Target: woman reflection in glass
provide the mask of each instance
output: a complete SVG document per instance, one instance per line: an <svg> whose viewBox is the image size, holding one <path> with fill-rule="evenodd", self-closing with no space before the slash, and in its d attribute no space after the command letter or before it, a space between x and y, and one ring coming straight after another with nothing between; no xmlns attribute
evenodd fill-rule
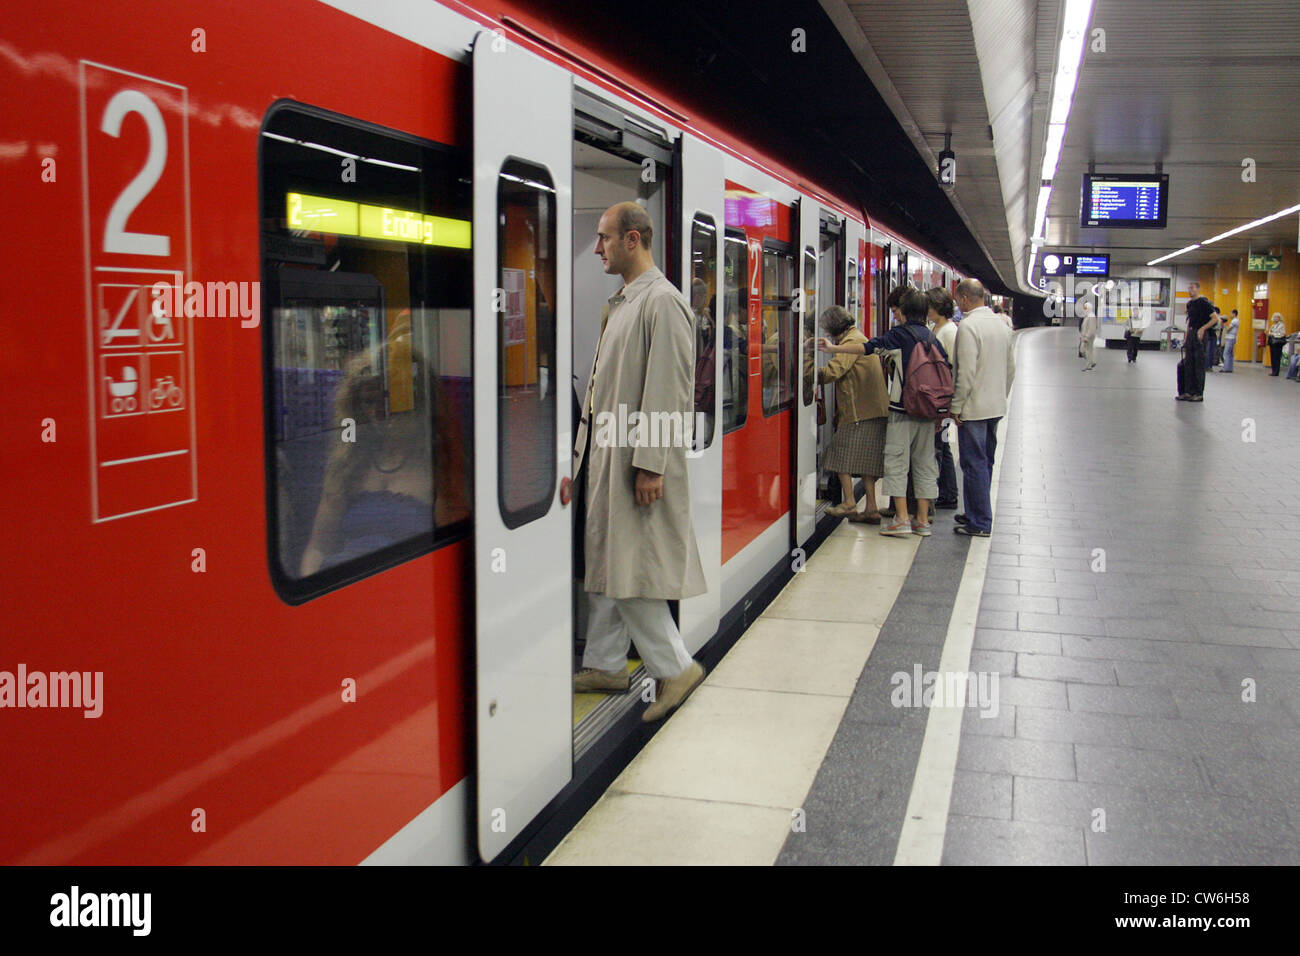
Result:
<svg viewBox="0 0 1300 956"><path fill-rule="evenodd" d="M420 354L410 349L409 324L389 339L390 372L387 384L377 355L366 349L349 358L336 398L336 421L341 422L339 441L330 454L312 532L301 561L302 577L415 537L432 534L433 529L469 517L468 498L463 477L463 454L435 383ZM344 421L353 420L351 435ZM440 470L435 481L435 456Z"/></svg>

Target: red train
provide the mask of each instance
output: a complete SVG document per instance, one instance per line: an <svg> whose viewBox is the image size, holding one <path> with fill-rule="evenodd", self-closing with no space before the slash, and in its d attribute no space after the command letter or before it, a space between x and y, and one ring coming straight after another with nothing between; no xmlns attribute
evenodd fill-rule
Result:
<svg viewBox="0 0 1300 956"><path fill-rule="evenodd" d="M65 1L9 23L0 42L0 152L11 241L4 260L5 531L5 637L0 646L0 861L8 864L468 862L506 857L574 787L575 766L604 750L636 699L575 700L570 688L578 621L568 501L573 395L583 393L610 284L592 253L596 217L612 202L638 197L655 218L656 259L691 297L698 316L697 406L704 423L691 462L694 517L710 590L676 609L689 650L704 648L814 533L820 513L816 458L820 446L806 346L821 308L838 301L872 327L891 283L956 284L954 271L723 130L621 77L620 66L549 30L524 2L498 2L499 19L461 3L286 0L274 4Z"/></svg>

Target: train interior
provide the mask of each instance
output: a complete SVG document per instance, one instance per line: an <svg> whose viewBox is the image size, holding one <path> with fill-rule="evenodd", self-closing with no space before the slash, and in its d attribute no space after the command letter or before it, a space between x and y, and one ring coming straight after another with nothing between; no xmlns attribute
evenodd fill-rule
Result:
<svg viewBox="0 0 1300 956"><path fill-rule="evenodd" d="M669 213L667 199L672 155L664 143L644 142L654 134L645 129L629 129L627 118L592 104L578 113L573 151L573 383L571 400L575 431L601 332L601 316L608 299L623 285L620 277L607 275L594 251L598 220L606 208L631 199L646 207L655 226L651 247L657 266L670 275L666 255L678 246L668 242L668 231L677 227ZM575 762L642 698L638 693L619 695L575 692L573 709ZM582 577L582 523L586 508L576 507L572 509L574 534L575 572L573 577L575 672L580 667L586 632L587 606ZM646 677L640 661L632 656L627 664L634 690ZM575 489L575 501L583 502L582 489Z"/></svg>

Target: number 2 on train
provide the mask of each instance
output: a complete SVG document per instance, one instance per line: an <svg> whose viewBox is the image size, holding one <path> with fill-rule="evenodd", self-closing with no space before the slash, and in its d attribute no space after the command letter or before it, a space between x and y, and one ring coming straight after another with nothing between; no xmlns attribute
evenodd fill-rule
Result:
<svg viewBox="0 0 1300 956"><path fill-rule="evenodd" d="M131 214L158 182L165 168L167 156L167 137L165 124L160 111L152 99L139 90L125 89L116 93L105 107L100 127L101 131L115 138L120 136L123 120L130 113L138 113L145 122L149 140L149 149L144 166L130 183L121 192L112 206L106 221L103 244L104 252L166 257L170 255L170 236L129 232L125 228Z"/></svg>

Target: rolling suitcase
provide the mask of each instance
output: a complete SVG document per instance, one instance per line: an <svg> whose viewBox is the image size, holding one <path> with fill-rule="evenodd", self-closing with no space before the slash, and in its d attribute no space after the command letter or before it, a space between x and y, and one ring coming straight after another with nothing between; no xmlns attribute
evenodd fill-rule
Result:
<svg viewBox="0 0 1300 956"><path fill-rule="evenodd" d="M1177 382L1177 394L1182 395L1186 394L1185 381L1185 359L1180 359L1177 364L1176 368Z"/></svg>

